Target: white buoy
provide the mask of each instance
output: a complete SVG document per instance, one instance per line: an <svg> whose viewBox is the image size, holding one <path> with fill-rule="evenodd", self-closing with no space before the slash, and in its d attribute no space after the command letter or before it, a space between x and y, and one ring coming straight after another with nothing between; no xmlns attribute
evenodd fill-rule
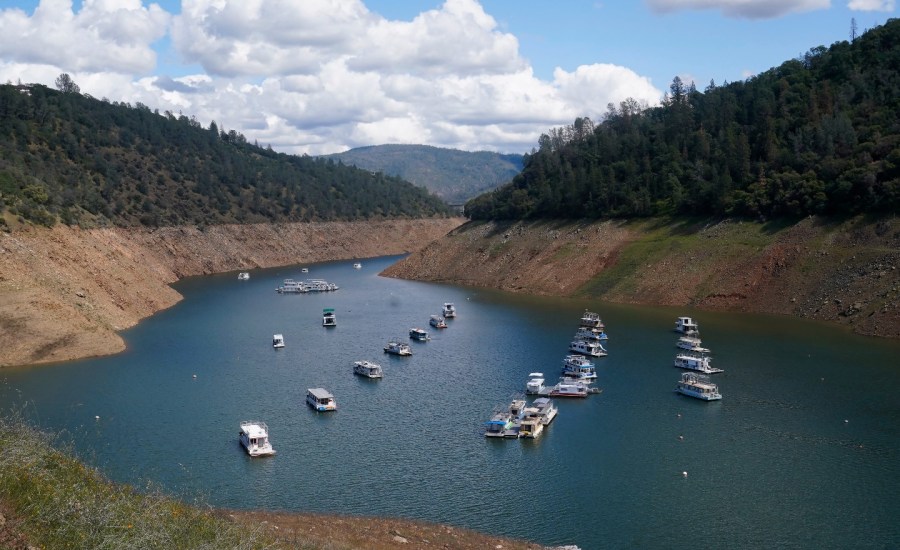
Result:
<svg viewBox="0 0 900 550"><path fill-rule="evenodd" d="M194 373L192 377L195 379L197 378L197 375L195 374Z"/></svg>
<svg viewBox="0 0 900 550"><path fill-rule="evenodd" d="M687 476L688 478L688 473L685 471L682 472L682 477L686 478Z"/></svg>
<svg viewBox="0 0 900 550"><path fill-rule="evenodd" d="M97 414L95 417L95 420L99 420L100 418L99 414L98 416Z"/></svg>
<svg viewBox="0 0 900 550"><path fill-rule="evenodd" d="M679 440L683 441L684 439L683 435L679 435L678 438Z"/></svg>

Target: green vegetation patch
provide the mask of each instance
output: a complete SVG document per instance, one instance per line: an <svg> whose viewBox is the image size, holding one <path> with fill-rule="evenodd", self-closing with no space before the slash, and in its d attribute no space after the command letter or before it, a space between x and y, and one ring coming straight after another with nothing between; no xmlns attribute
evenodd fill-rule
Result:
<svg viewBox="0 0 900 550"><path fill-rule="evenodd" d="M21 526L31 543L43 548L173 549L219 548L240 549L275 547L265 534L217 517L207 510L190 506L155 492L140 493L128 485L114 485L94 470L83 465L68 454L54 449L50 438L17 419L2 418L0 422L0 496L21 520Z"/></svg>

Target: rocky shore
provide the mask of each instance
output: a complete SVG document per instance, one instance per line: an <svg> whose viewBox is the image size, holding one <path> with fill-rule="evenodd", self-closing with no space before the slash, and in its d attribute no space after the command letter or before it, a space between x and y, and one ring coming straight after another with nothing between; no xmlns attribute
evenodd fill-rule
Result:
<svg viewBox="0 0 900 550"><path fill-rule="evenodd" d="M209 226L201 227L82 229L60 225L50 228L23 227L0 235L0 366L46 363L116 353L125 348L117 332L158 311L176 304L182 297L168 285L185 276L354 258L363 258L412 252L463 223L461 218L437 219Z"/></svg>
<svg viewBox="0 0 900 550"><path fill-rule="evenodd" d="M794 223L768 224L731 220L704 221L655 219L630 221L470 222L385 270L385 276L461 284L539 295L581 296L614 302L694 307L702 309L770 313L816 319L845 325L862 334L900 338L900 220L892 217L874 220L861 218L831 222L809 218Z"/></svg>

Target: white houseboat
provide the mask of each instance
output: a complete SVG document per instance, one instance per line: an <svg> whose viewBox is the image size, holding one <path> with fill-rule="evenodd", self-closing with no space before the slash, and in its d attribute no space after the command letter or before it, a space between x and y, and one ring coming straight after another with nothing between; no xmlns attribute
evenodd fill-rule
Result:
<svg viewBox="0 0 900 550"><path fill-rule="evenodd" d="M381 365L369 361L363 360L354 362L354 372L355 374L369 378L383 378L383 371Z"/></svg>
<svg viewBox="0 0 900 550"><path fill-rule="evenodd" d="M408 356L412 355L412 351L409 345L400 341L398 338L396 338L389 341L384 348L384 352L395 355L404 356Z"/></svg>
<svg viewBox="0 0 900 550"><path fill-rule="evenodd" d="M549 425L554 420L558 413L558 409L551 399L544 397L539 397L533 401L532 406L538 410L537 414L544 425Z"/></svg>
<svg viewBox="0 0 900 550"><path fill-rule="evenodd" d="M268 437L268 430L267 426L264 422L254 421L242 421L240 425L239 437L241 445L245 448L248 454L252 457L273 455L277 452L273 449Z"/></svg>
<svg viewBox="0 0 900 550"><path fill-rule="evenodd" d="M284 338L282 334L274 334L272 342L273 348L281 348L285 347L285 343Z"/></svg>
<svg viewBox="0 0 900 550"><path fill-rule="evenodd" d="M584 327L601 329L605 328L600 316L598 313L592 312L585 310L585 311L581 318L580 322L580 326Z"/></svg>
<svg viewBox="0 0 900 550"><path fill-rule="evenodd" d="M701 372L705 374L713 374L723 372L723 369L716 368L711 366L711 358L707 355L703 353L697 353L684 351L677 354L674 361L674 367Z"/></svg>
<svg viewBox="0 0 900 550"><path fill-rule="evenodd" d="M586 382L578 380L564 379L552 386L548 386L544 385L545 380L542 373L530 373L528 381L526 383L526 393L532 395L562 397L585 397L590 393L598 393L599 391L592 391Z"/></svg>
<svg viewBox="0 0 900 550"><path fill-rule="evenodd" d="M237 277L239 281L240 280L249 280L250 276L248 272L240 272Z"/></svg>
<svg viewBox="0 0 900 550"><path fill-rule="evenodd" d="M701 342L700 338L693 336L681 336L676 343L676 347L690 351L702 353L709 353L710 350L701 346Z"/></svg>
<svg viewBox="0 0 900 550"><path fill-rule="evenodd" d="M699 325L690 317L678 317L675 326L675 331L690 336L695 336L699 335Z"/></svg>
<svg viewBox="0 0 900 550"><path fill-rule="evenodd" d="M333 307L323 309L323 314L322 325L325 327L336 327L336 319Z"/></svg>
<svg viewBox="0 0 900 550"><path fill-rule="evenodd" d="M524 410L524 415L519 424L519 428L518 437L535 439L542 435L545 425L538 414L538 408L528 406Z"/></svg>
<svg viewBox="0 0 900 550"><path fill-rule="evenodd" d="M704 375L691 372L682 373L682 378L677 384L675 390L677 393L707 401L718 400L723 399L718 390L717 385L710 382L708 377Z"/></svg>
<svg viewBox="0 0 900 550"><path fill-rule="evenodd" d="M575 339L593 340L597 341L608 340L608 336L603 329L584 327L579 327L575 335Z"/></svg>
<svg viewBox="0 0 900 550"><path fill-rule="evenodd" d="M330 392L322 388L310 388L307 393L306 400L308 405L318 412L335 411L337 407L334 397Z"/></svg>
<svg viewBox="0 0 900 550"><path fill-rule="evenodd" d="M430 339L428 332L423 329L419 328L411 328L409 331L409 337L414 340L419 341L426 341Z"/></svg>
<svg viewBox="0 0 900 550"><path fill-rule="evenodd" d="M563 367L562 372L563 376L583 380L591 380L597 378L595 365L583 355L567 355L563 361Z"/></svg>
<svg viewBox="0 0 900 550"><path fill-rule="evenodd" d="M569 350L573 352L594 357L602 357L607 355L607 351L603 347L598 341L582 340L575 340L570 343Z"/></svg>
<svg viewBox="0 0 900 550"><path fill-rule="evenodd" d="M361 269L362 266L361 263L357 262L358 263L354 263L353 266L354 269Z"/></svg>
<svg viewBox="0 0 900 550"><path fill-rule="evenodd" d="M443 317L438 315L432 315L430 319L429 324L434 327L440 329L447 328L448 326L445 321Z"/></svg>
<svg viewBox="0 0 900 550"><path fill-rule="evenodd" d="M443 304L442 315L446 318L456 318L456 310L454 304L448 302Z"/></svg>

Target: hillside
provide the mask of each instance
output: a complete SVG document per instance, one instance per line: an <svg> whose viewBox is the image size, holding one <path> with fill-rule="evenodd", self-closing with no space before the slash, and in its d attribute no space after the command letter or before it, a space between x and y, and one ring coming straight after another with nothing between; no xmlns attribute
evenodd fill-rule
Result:
<svg viewBox="0 0 900 550"><path fill-rule="evenodd" d="M845 215L900 212L900 20L889 20L885 25L871 29L854 40L811 49L808 53L749 79L719 86L712 82L702 91L676 77L662 106L648 109L630 99L611 107L598 125L582 117L569 127L554 129L539 138L539 150L525 158L523 171L511 183L466 203L466 214L475 219L574 219L668 215L737 216L747 219L797 218L808 215Z"/></svg>
<svg viewBox="0 0 900 550"><path fill-rule="evenodd" d="M704 309L783 314L844 324L863 334L900 338L900 219L892 217L873 220L857 218L839 222L808 218L796 223L772 224L734 220L692 220L661 218L632 221L563 220L523 222L470 222L385 270L384 275L418 280L467 285L531 294L598 298L612 302L693 307Z"/></svg>
<svg viewBox="0 0 900 550"><path fill-rule="evenodd" d="M179 301L181 296L168 285L185 276L342 259L371 257L415 251L463 222L458 218L271 224L216 225L203 228L188 226L153 229L140 227L83 229L58 224L52 228L26 227L8 233L0 232L0 366L53 362L114 353L124 349L124 343L117 332Z"/></svg>
<svg viewBox="0 0 900 550"><path fill-rule="evenodd" d="M358 148L324 157L340 161L345 164L398 177L423 187L452 204L461 204L510 180L522 170L522 154L503 154L485 151L472 152L421 145L390 144Z"/></svg>
<svg viewBox="0 0 900 550"><path fill-rule="evenodd" d="M62 92L39 85L0 85L0 213L48 226L59 221L84 227L112 226L168 226L192 224L250 223L414 218L449 214L446 205L426 191L396 177L377 174L327 160L281 154L248 142L238 132L220 130L214 122L204 129L195 119L169 112L161 114L144 106L99 100L79 93L77 85L61 76L57 83Z"/></svg>

